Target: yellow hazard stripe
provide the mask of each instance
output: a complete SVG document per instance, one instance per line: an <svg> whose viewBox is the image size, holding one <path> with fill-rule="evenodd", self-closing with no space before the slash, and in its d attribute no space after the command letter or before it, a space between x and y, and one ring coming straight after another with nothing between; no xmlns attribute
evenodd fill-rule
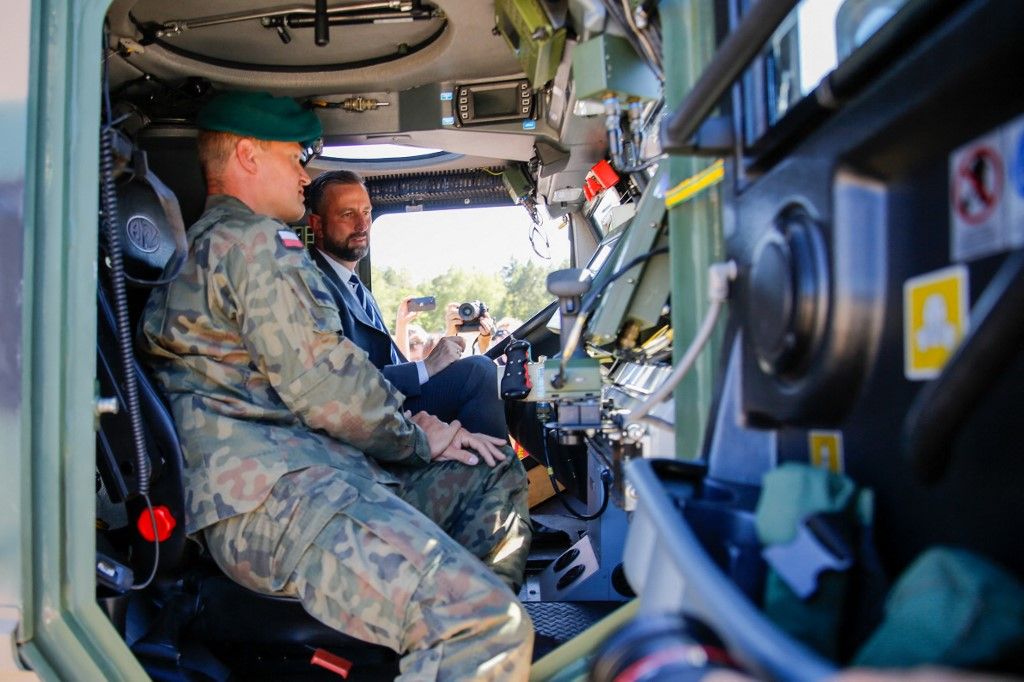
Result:
<svg viewBox="0 0 1024 682"><path fill-rule="evenodd" d="M719 159L703 171L681 182L666 193L665 200L666 208L671 208L689 200L702 191L722 181L724 177L724 161Z"/></svg>

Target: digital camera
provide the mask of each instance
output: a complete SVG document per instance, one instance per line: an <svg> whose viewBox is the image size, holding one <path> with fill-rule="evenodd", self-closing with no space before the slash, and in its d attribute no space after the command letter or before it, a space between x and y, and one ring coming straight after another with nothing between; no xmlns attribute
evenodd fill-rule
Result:
<svg viewBox="0 0 1024 682"><path fill-rule="evenodd" d="M461 303L458 308L458 312L460 317L463 322L459 331L475 331L480 329L480 325L479 320L482 315L488 312L487 306L480 300Z"/></svg>

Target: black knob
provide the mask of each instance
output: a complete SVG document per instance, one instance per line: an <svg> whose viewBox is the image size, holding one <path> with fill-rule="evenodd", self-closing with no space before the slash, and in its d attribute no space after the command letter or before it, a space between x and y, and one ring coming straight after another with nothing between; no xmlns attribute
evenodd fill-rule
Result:
<svg viewBox="0 0 1024 682"><path fill-rule="evenodd" d="M796 378L812 357L824 329L828 303L828 276L826 251L817 225L803 208L791 207L782 213L754 250L747 283L747 312L745 316L748 339L753 345L761 371L785 379Z"/></svg>

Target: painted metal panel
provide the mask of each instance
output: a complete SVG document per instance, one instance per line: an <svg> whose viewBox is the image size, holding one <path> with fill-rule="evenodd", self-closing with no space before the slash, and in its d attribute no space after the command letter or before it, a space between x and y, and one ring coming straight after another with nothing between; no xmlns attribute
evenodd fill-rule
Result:
<svg viewBox="0 0 1024 682"><path fill-rule="evenodd" d="M93 449L96 314L98 145L101 102L102 28L107 0L34 0L30 33L25 188L25 224L23 300L26 324L22 370L25 413L21 460L25 482L22 507L32 516L25 559L32 580L25 590L23 625L19 640L19 655L44 679L145 680L144 672L95 602L95 454Z"/></svg>
<svg viewBox="0 0 1024 682"><path fill-rule="evenodd" d="M724 255L720 204L718 190L712 187L669 209L669 236L672 279L672 324L674 335L674 359L678 362L700 325L708 305L708 267ZM666 103L670 109L679 104L699 77L715 51L714 4L701 0L669 0L658 5L663 27ZM680 383L675 392L676 426L676 458L693 459L700 456L712 400L722 332L718 332L701 354L690 373ZM669 159L670 186L674 187L711 165L708 159L674 156Z"/></svg>
<svg viewBox="0 0 1024 682"><path fill-rule="evenodd" d="M4 21L0 23L0 52L4 65L4 75L0 82L0 245L0 360L0 432L3 436L0 459L4 474L0 479L0 605L4 638L17 637L22 617L24 596L27 585L26 568L29 515L24 511L23 494L29 471L23 465L23 441L22 437L23 307L25 216L26 128L28 123L29 43L30 0L12 0L5 4ZM9 642L4 642L0 652L0 677L20 668Z"/></svg>

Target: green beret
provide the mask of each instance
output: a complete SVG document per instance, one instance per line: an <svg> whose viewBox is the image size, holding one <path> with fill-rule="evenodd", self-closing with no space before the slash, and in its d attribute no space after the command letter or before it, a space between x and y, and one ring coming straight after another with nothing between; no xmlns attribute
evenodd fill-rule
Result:
<svg viewBox="0 0 1024 682"><path fill-rule="evenodd" d="M287 97L275 97L266 92L229 91L217 95L200 110L197 119L197 125L201 129L234 133L243 136L272 141L298 142L305 147L312 147L322 135L322 127L319 119L313 112L300 106L294 99Z"/></svg>

